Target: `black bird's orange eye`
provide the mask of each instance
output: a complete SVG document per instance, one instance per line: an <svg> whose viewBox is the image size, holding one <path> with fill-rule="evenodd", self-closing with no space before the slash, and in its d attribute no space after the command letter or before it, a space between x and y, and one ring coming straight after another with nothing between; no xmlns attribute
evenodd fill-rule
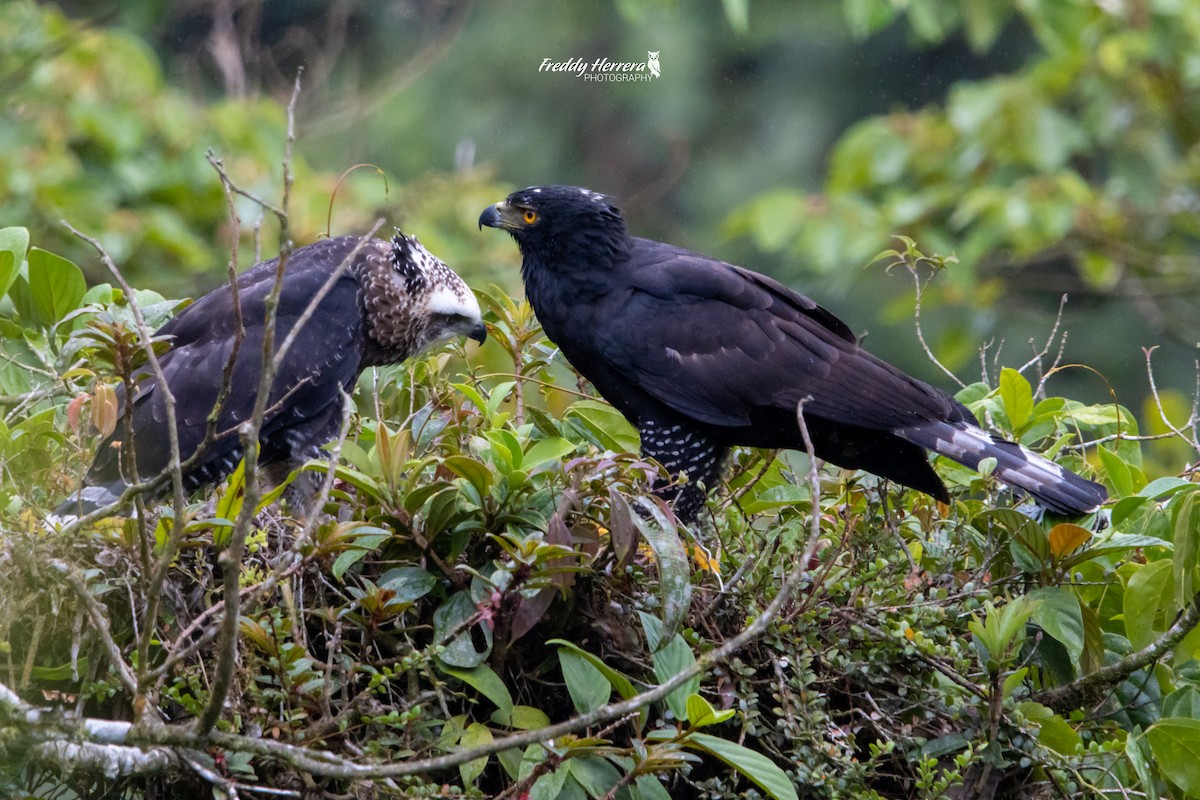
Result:
<svg viewBox="0 0 1200 800"><path fill-rule="evenodd" d="M534 223L538 220L538 215L535 211L531 210L525 210L522 215L525 223L530 225Z"/></svg>

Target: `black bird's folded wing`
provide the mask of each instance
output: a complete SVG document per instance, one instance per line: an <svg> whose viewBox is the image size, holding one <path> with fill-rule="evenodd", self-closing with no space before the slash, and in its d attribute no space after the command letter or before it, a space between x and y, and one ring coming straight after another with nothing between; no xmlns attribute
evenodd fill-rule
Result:
<svg viewBox="0 0 1200 800"><path fill-rule="evenodd" d="M807 412L834 422L890 432L930 419L952 419L970 415L948 395L908 376L861 349L847 326L811 300L766 277L688 251L645 240L636 240L629 280L633 291L597 323L596 347L610 367L670 408L703 422L725 426L747 425L755 408L790 408L808 396Z"/></svg>

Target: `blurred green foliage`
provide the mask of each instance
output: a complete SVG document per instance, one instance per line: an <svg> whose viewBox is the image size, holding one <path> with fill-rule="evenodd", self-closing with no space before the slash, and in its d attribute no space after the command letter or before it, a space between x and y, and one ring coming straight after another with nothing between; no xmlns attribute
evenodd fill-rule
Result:
<svg viewBox="0 0 1200 800"><path fill-rule="evenodd" d="M1156 2L1131 4L976 2L845 0L846 17L859 36L867 36L903 18L915 40L934 45L962 32L975 50L988 53L1002 31L1020 25L1037 47L1019 71L953 85L941 102L863 119L841 136L830 157L827 182L819 194L780 184L729 218L729 233L749 235L760 249L796 256L831 275L868 258L887 236L901 232L960 259L924 295L927 306L957 306L943 317L935 349L956 370L975 359L976 342L1000 330L996 314L1040 320L1062 292L1085 304L1085 313L1067 316L1075 352L1108 375L1126 398L1132 398L1138 344L1178 343L1166 373L1185 388L1190 381L1174 370L1189 367L1200 332L1192 312L1200 294L1200 8L1193 2ZM908 318L911 294L885 306L890 318Z"/></svg>
<svg viewBox="0 0 1200 800"><path fill-rule="evenodd" d="M92 282L109 280L88 245L74 238L60 223L63 219L84 232L98 237L129 278L139 285L150 275L159 290L178 292L206 289L225 280L230 228L228 207L217 173L204 157L210 150L245 190L261 197L280 185L287 117L279 103L267 97L200 102L165 82L158 58L139 37L118 28L95 28L27 0L0 5L0 81L5 125L0 125L0 198L6 219L28 226L45 246L76 259ZM292 161L295 184L290 217L292 239L305 244L328 232L366 231L378 215L418 233L433 250L454 263L480 264L482 248L461 245L478 209L502 191L486 175L430 176L407 185L403 197L390 193L388 180L372 170L356 170L339 186L339 174L353 164L341 162L330 172L314 172L300 153ZM272 225L265 226L258 242L253 231L263 215L252 202L239 197L241 265L253 264L253 253L276 247Z"/></svg>

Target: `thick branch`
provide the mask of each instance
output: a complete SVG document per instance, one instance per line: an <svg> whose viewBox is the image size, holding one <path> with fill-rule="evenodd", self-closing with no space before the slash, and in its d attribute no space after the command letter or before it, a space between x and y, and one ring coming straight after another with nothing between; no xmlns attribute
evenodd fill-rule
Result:
<svg viewBox="0 0 1200 800"><path fill-rule="evenodd" d="M1094 672L1062 686L1042 691L1034 695L1033 699L1059 712L1063 712L1090 707L1102 701L1112 689L1128 678L1135 671L1148 667L1173 650L1178 644L1200 621L1200 594L1196 594L1169 630L1148 646Z"/></svg>

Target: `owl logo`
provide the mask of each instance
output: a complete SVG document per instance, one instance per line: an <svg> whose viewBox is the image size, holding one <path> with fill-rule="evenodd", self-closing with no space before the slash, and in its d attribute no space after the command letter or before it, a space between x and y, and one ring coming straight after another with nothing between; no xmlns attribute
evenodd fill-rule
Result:
<svg viewBox="0 0 1200 800"><path fill-rule="evenodd" d="M652 76L656 78L660 76L660 70L659 55L660 51L648 51L648 57L647 66Z"/></svg>

